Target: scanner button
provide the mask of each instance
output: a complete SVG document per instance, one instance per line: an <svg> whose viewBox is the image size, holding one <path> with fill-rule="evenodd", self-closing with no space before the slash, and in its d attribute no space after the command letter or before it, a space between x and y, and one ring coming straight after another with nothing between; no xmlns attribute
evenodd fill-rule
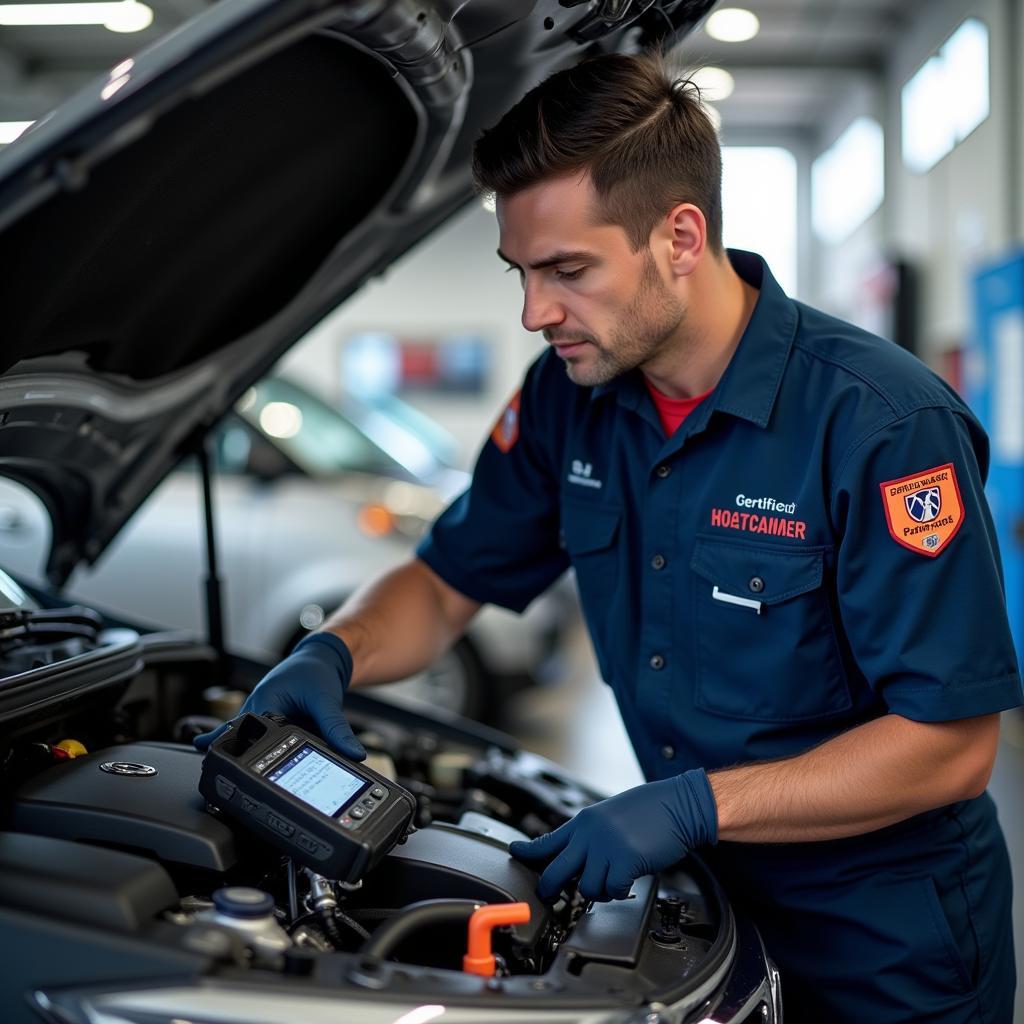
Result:
<svg viewBox="0 0 1024 1024"><path fill-rule="evenodd" d="M320 849L320 842L304 833L300 833L296 839L296 844L302 849L312 854L317 854Z"/></svg>
<svg viewBox="0 0 1024 1024"><path fill-rule="evenodd" d="M294 826L272 813L268 813L266 820L267 825L277 831L281 834L289 837L293 834L295 830Z"/></svg>
<svg viewBox="0 0 1024 1024"><path fill-rule="evenodd" d="M216 776L215 788L218 795L226 800L230 800L236 791L236 785L222 776Z"/></svg>

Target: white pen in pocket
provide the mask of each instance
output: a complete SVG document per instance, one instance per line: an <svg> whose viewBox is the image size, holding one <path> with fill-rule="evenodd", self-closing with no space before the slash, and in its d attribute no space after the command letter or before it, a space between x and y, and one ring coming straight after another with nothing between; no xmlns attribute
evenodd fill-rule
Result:
<svg viewBox="0 0 1024 1024"><path fill-rule="evenodd" d="M753 609L759 616L763 602L730 594L720 590L716 584L712 591L712 597L716 600L726 603Z"/></svg>

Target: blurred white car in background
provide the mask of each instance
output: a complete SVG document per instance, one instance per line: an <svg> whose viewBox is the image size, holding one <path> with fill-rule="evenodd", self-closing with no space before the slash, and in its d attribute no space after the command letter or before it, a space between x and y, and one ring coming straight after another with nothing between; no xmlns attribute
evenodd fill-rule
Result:
<svg viewBox="0 0 1024 1024"><path fill-rule="evenodd" d="M246 392L212 436L214 513L227 649L258 660L276 661L359 585L406 558L444 505L467 485L469 476L443 460L455 451L442 430L396 399L379 408L350 395L342 401L343 413L292 381L270 375ZM186 461L161 484L94 567L81 569L71 578L64 595L141 623L206 633L204 532L200 475L194 461ZM505 700L523 686L555 676L560 638L573 613L574 601L566 586L536 600L522 617L491 606L482 610L463 637L429 671L408 682L376 691L383 697L407 703L425 703L480 720L500 721ZM0 565L34 583L43 580L42 563L49 546L49 519L38 501L20 486L0 479Z"/></svg>

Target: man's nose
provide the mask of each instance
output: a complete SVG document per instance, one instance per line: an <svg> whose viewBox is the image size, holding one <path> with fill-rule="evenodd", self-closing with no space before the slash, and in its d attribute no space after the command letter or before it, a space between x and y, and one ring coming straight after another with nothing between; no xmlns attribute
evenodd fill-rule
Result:
<svg viewBox="0 0 1024 1024"><path fill-rule="evenodd" d="M525 287L521 321L524 328L531 332L537 332L562 323L565 318L564 309L555 301L541 284L535 284L528 282Z"/></svg>

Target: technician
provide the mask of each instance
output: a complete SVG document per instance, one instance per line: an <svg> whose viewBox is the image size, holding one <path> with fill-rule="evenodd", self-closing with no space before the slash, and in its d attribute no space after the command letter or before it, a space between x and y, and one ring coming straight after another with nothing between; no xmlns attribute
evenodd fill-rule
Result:
<svg viewBox="0 0 1024 1024"><path fill-rule="evenodd" d="M700 849L739 906L754 917L782 973L786 1022L1005 1024L1012 1019L1014 976L1008 856L987 785L998 743L998 712L1021 703L1021 684L1006 618L994 531L983 492L989 445L977 421L953 391L906 351L786 297L759 256L721 247L720 142L695 94L654 58L612 55L554 74L478 140L473 168L480 188L496 194L501 258L523 283L523 326L549 341L484 445L469 490L440 517L415 559L364 588L259 684L245 706L312 721L339 751L363 755L340 708L345 688L403 678L423 668L458 636L483 602L521 610L572 564L602 675L611 687L648 782L586 809L562 827L510 852L541 870L539 892L549 898L574 881L589 899L625 898L633 880Z"/></svg>

